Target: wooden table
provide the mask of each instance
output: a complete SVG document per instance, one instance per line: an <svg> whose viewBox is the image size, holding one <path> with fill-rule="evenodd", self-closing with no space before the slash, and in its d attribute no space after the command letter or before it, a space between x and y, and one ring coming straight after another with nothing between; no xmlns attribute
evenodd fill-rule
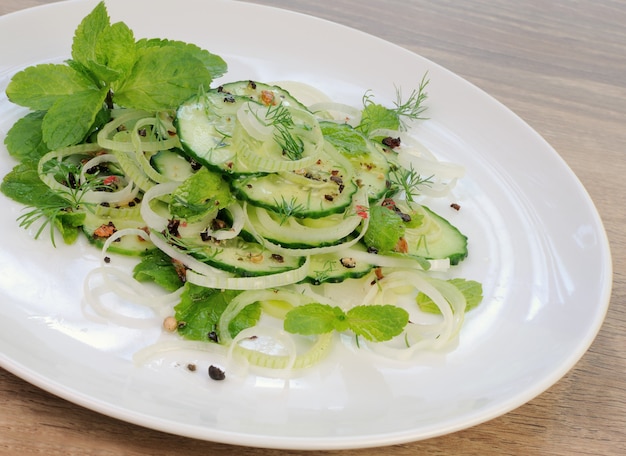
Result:
<svg viewBox="0 0 626 456"><path fill-rule="evenodd" d="M387 448L346 451L342 454L367 455L461 454L508 455L609 455L626 454L626 227L626 3L615 0L476 0L431 2L423 0L339 0L312 2L305 0L255 0L260 3L299 11L354 27L403 46L450 69L485 90L517 113L552 144L581 180L598 207L610 239L614 265L614 284L610 310L598 337L583 358L565 377L542 395L502 417L451 435ZM112 419L62 400L4 371L0 372L0 454L160 455L165 454L229 454L233 455L310 454L303 451L279 451L230 446L169 435ZM0 0L0 14L52 2L48 0Z"/></svg>

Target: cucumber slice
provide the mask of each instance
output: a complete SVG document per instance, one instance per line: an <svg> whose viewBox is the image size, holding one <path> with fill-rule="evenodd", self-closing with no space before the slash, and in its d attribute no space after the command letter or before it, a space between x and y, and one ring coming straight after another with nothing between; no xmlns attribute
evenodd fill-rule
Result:
<svg viewBox="0 0 626 456"><path fill-rule="evenodd" d="M236 96L215 90L211 90L203 94L192 98L178 107L175 123L176 129L185 153L199 163L215 170L232 173L243 172L250 172L236 160L236 149L232 144L232 138L235 127L238 110L245 104L250 102L249 98Z"/></svg>
<svg viewBox="0 0 626 456"><path fill-rule="evenodd" d="M409 208L407 203L402 202L397 204L400 209L408 213L412 211L422 216L422 223L417 228L407 228L404 236L408 245L408 254L428 259L443 259L448 258L451 265L456 265L467 257L468 253L467 237L448 221L427 207L414 203Z"/></svg>
<svg viewBox="0 0 626 456"><path fill-rule="evenodd" d="M195 173L195 171L191 163L183 156L175 150L161 150L151 157L151 165L156 171L167 179L173 181L181 182Z"/></svg>
<svg viewBox="0 0 626 456"><path fill-rule="evenodd" d="M326 147L319 159L312 166L297 171L240 177L231 181L231 187L233 192L237 197L247 201L256 206L265 208L282 216L292 216L300 218L319 218L345 211L347 207L351 205L353 196L358 189L354 179L354 170L349 161L336 153L330 153Z"/></svg>
<svg viewBox="0 0 626 456"><path fill-rule="evenodd" d="M348 216L341 214L334 214L320 218L299 218L291 217L283 221L280 215L262 208L249 205L246 211L249 225L244 226L244 237L253 238L253 234L247 235L253 232L272 243L291 249L305 249L337 245L346 242L353 237L362 220L358 215Z"/></svg>
<svg viewBox="0 0 626 456"><path fill-rule="evenodd" d="M375 266L365 261L356 261L352 256L354 251L366 252L366 248L364 244L358 243L347 249L336 252L312 256L308 275L304 281L315 285L319 285L323 283L339 283L349 279L365 277Z"/></svg>
<svg viewBox="0 0 626 456"><path fill-rule="evenodd" d="M278 86L249 80L243 80L225 84L220 87L221 92L229 93L238 96L242 96L267 106L281 104L298 108L304 110L308 110L302 103L295 98L286 90Z"/></svg>
<svg viewBox="0 0 626 456"><path fill-rule="evenodd" d="M358 186L366 189L370 201L379 200L388 190L388 177L390 169L386 156L376 146L373 142L349 125L326 121L321 121L320 126L325 139L340 153L350 161L356 172L355 178Z"/></svg>
<svg viewBox="0 0 626 456"><path fill-rule="evenodd" d="M246 174L290 171L308 166L316 161L324 143L323 137L316 119L310 112L291 105L265 106L245 96L240 96L218 90L211 90L202 95L192 98L179 107L176 118L176 127L184 152L199 163L215 170L231 174Z"/></svg>
<svg viewBox="0 0 626 456"><path fill-rule="evenodd" d="M242 277L254 277L279 273L299 268L304 264L307 258L300 256L283 256L275 254L255 242L249 242L240 238L218 241L211 239L204 241L186 238L181 240L181 244L188 248L191 255L195 258L209 265Z"/></svg>
<svg viewBox="0 0 626 456"><path fill-rule="evenodd" d="M99 248L103 246L109 236L107 233L129 228L145 229L145 223L140 217L136 218L128 218L105 216L98 216L88 211L82 228L86 236L90 242ZM140 255L151 249L155 248L152 243L136 236L124 236L117 241L112 243L109 249L110 252L131 256L135 256Z"/></svg>
<svg viewBox="0 0 626 456"><path fill-rule="evenodd" d="M237 113L237 123L233 131L232 144L236 148L237 158L246 168L262 173L281 172L299 170L314 164L319 157L325 143L319 124L315 116L308 111L281 104L277 106L264 106L260 104L251 102L243 106Z"/></svg>

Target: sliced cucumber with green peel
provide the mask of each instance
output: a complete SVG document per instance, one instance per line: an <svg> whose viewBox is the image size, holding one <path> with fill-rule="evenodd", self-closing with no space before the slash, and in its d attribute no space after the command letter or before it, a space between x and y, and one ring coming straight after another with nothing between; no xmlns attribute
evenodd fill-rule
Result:
<svg viewBox="0 0 626 456"><path fill-rule="evenodd" d="M368 274L375 266L365 261L358 261L350 255L355 251L365 252L366 248L363 244L358 243L351 247L337 252L315 255L311 256L311 261L308 274L305 282L311 283L317 285L324 283L339 283L348 279L361 278Z"/></svg>
<svg viewBox="0 0 626 456"><path fill-rule="evenodd" d="M232 144L232 138L236 123L237 111L245 104L251 101L247 98L211 90L204 94L194 97L181 105L177 111L175 124L184 152L197 162L210 168L225 172L247 172L236 160L236 151Z"/></svg>
<svg viewBox="0 0 626 456"><path fill-rule="evenodd" d="M244 237L253 232L249 237L259 236L274 244L291 249L306 249L331 246L341 244L352 239L363 219L357 215L334 214L319 218L302 218L290 217L284 220L281 215L263 208L250 205L247 209L247 223L244 227Z"/></svg>
<svg viewBox="0 0 626 456"><path fill-rule="evenodd" d="M349 162L338 154L330 155L325 151L313 165L307 168L290 172L276 173L262 175L244 176L231 180L231 188L236 196L256 206L262 207L281 215L303 218L317 218L344 212L346 208L352 204L353 195L357 192L358 188L354 179L354 169Z"/></svg>
<svg viewBox="0 0 626 456"><path fill-rule="evenodd" d="M323 136L316 119L310 112L288 104L270 105L266 106L247 97L216 90L211 90L186 102L177 109L176 128L184 151L196 161L215 170L231 174L247 174L289 171L309 166L315 162L324 144Z"/></svg>
<svg viewBox="0 0 626 456"><path fill-rule="evenodd" d="M320 126L325 139L340 153L350 161L356 172L355 181L359 187L363 187L367 190L368 198L372 201L379 200L388 190L388 177L390 168L386 157L370 140L349 125L327 121L321 121Z"/></svg>
<svg viewBox="0 0 626 456"><path fill-rule="evenodd" d="M169 180L182 182L196 172L195 171L192 165L186 157L174 150L161 150L151 157L151 164L156 171Z"/></svg>
<svg viewBox="0 0 626 456"><path fill-rule="evenodd" d="M241 277L253 277L280 273L299 268L305 263L306 258L299 256L284 256L273 253L256 242L249 242L239 238L235 238L221 241L210 240L205 241L197 240L183 239L182 244L189 249L189 253L197 259L209 265L235 274Z"/></svg>
<svg viewBox="0 0 626 456"><path fill-rule="evenodd" d="M85 220L82 228L86 236L90 242L100 248L102 247L110 235L117 231L130 228L137 229L145 229L145 223L141 218L101 217L87 211ZM155 248L152 242L145 240L138 236L124 236L110 245L109 251L115 253L133 256L142 254L148 250Z"/></svg>
<svg viewBox="0 0 626 456"><path fill-rule="evenodd" d="M302 103L295 98L286 90L279 86L248 80L242 80L228 83L221 86L219 90L223 92L232 94L238 96L243 96L262 104L266 106L282 104L295 107L304 110L308 110Z"/></svg>
<svg viewBox="0 0 626 456"><path fill-rule="evenodd" d="M443 259L448 258L451 265L456 265L467 257L468 253L467 237L463 234L447 220L425 206L413 203L410 207L404 202L397 204L400 209L408 213L412 211L422 216L421 224L418 227L406 229L404 237L407 243L408 251L409 255L421 257L427 259Z"/></svg>

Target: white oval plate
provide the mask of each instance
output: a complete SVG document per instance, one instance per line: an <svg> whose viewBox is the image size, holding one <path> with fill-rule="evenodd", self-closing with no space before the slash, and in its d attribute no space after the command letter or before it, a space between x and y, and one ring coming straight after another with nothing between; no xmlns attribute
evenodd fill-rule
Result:
<svg viewBox="0 0 626 456"><path fill-rule="evenodd" d="M395 101L395 86L411 91L427 71L429 76L428 120L418 127L418 136L440 157L466 165L467 173L453 196L435 207L470 236L470 256L454 275L482 281L485 292L484 304L468 315L458 347L446 357L431 356L408 367L378 360L339 347L326 362L302 377L286 382L251 376L214 383L203 372L192 373L170 362L209 362L201 357L171 359L144 367L134 367L131 354L159 338L159 323L144 329L130 329L86 318L81 309L82 280L96 262L96 251L85 245L51 247L47 239L35 240L15 223L21 208L2 196L0 252L0 360L3 367L43 389L91 409L139 425L189 437L249 446L302 449L334 449L379 446L427 438L467 428L505 413L529 401L559 380L582 356L598 332L608 306L612 274L609 247L599 216L583 187L554 150L519 118L474 86L428 60L382 40L336 24L281 10L233 1L181 0L174 5L167 0L108 0L107 5L112 21L125 21L138 37L164 37L192 42L223 56L231 66L226 79L293 80L311 83L341 102L358 105L365 91L370 89L380 103ZM10 125L25 112L8 102L3 91L14 72L27 65L69 57L72 35L79 21L94 8L96 1L68 1L28 10L0 18L0 42L12 44L0 50L0 136L4 137ZM14 164L2 150L0 171L3 176ZM451 201L462 205L458 213L448 208Z"/></svg>

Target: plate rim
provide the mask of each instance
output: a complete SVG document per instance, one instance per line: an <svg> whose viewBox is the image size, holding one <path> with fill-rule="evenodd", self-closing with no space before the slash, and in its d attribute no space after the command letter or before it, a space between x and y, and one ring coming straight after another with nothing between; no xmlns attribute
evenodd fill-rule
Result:
<svg viewBox="0 0 626 456"><path fill-rule="evenodd" d="M473 84L435 63L396 44L347 26L310 15L265 5L236 1L242 4L249 5L262 10L268 9L301 16L310 20L327 22L346 30L368 36L384 44L389 45L425 60L460 79L513 115L544 143L562 163L586 198L587 204L603 246L605 272L603 278L600 300L603 306L603 314L598 314L594 325L589 327L588 337L580 343L580 351L571 354L568 360L563 362L560 370L553 372L550 379L543 382L540 389L528 390L525 396L512 399L490 414L482 415L469 422L423 435L416 439L413 430L401 431L397 435L385 434L386 438L379 436L360 442L355 442L354 437L347 436L339 438L322 439L293 437L270 438L254 435L245 435L246 445L259 447L289 449L303 448L308 449L342 449L372 447L402 443L434 437L465 429L490 420L509 412L541 394L560 380L585 355L601 328L610 304L613 271L610 244L599 213L587 191L573 171L551 145L524 121L506 106ZM162 421L155 422L142 414L130 413L138 420L130 421L124 409L95 400L90 396L86 396L42 376L36 371L0 353L0 365L13 374L40 388L69 401L108 416L167 433L173 433ZM67 0L60 2L47 4L24 9L0 17L0 24L8 21L28 19L31 15L43 14L43 10L72 8L76 4L95 4L95 0ZM242 435L221 430L211 435L209 440L223 443L241 445L234 441ZM174 434L206 440L199 432L186 432L183 428ZM222 0L216 2L227 3Z"/></svg>

